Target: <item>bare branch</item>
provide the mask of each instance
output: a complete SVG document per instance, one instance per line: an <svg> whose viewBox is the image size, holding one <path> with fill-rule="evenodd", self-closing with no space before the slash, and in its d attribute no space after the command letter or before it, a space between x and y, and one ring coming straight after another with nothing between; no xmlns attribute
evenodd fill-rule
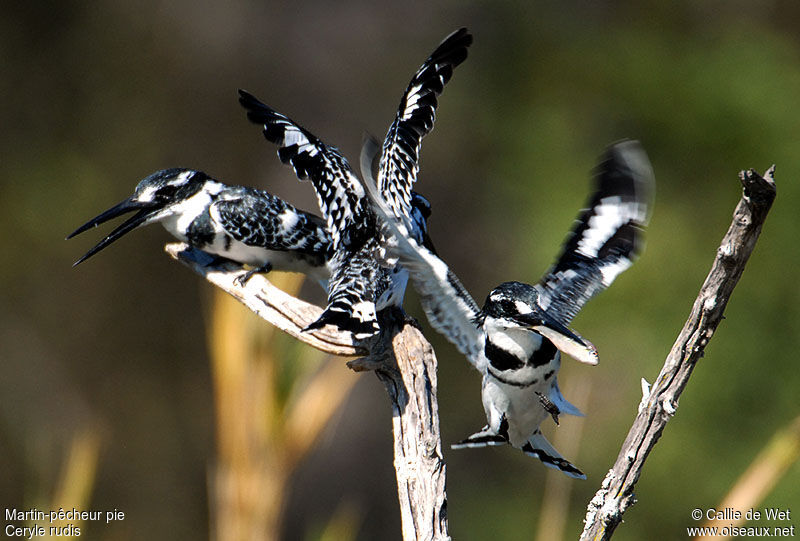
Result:
<svg viewBox="0 0 800 541"><path fill-rule="evenodd" d="M311 346L331 354L345 356L369 355L346 363L355 371L374 370L386 388L392 407L394 442L394 458L404 540L448 540L445 485L445 464L442 457L437 395L437 362L433 349L417 328L406 320L402 311L386 311L379 313L382 332L368 342L355 342L350 333L334 331L329 327L310 333L302 332L303 328L318 317L322 309L287 294L274 286L263 275L255 275L242 287L235 279L246 272L233 262L221 262L205 253L181 243L166 246L168 253L244 304L263 319Z"/></svg>
<svg viewBox="0 0 800 541"><path fill-rule="evenodd" d="M333 330L329 327L313 332L301 332L304 328L321 314L322 310L316 306L291 296L271 284L263 275L257 274L252 276L243 287L235 280L247 272L234 262L220 261L206 253L182 243L172 243L165 247L167 253L234 297L263 319L306 344L329 354L344 356L358 356L368 354L368 348L364 343L354 341L350 333Z"/></svg>
<svg viewBox="0 0 800 541"><path fill-rule="evenodd" d="M381 315L382 338L378 340L370 357L349 362L348 366L356 370L374 368L377 376L383 382L392 403L394 442L394 464L396 472L404 540L448 540L447 505L445 490L445 463L442 455L437 396L437 361L434 351L419 329L405 320L401 311Z"/></svg>
<svg viewBox="0 0 800 541"><path fill-rule="evenodd" d="M743 195L735 210L732 223L717 251L717 256L694 304L689 317L671 350L659 375L640 404L638 413L614 465L603 481L601 487L589 504L581 540L606 540L611 538L624 513L635 501L634 489L649 453L657 442L668 421L676 412L679 397L687 383L695 365L703 355L705 348L723 317L723 312L753 250L776 193L773 165L762 178L753 169L739 174L743 189ZM643 384L643 391L647 393L647 387Z"/></svg>

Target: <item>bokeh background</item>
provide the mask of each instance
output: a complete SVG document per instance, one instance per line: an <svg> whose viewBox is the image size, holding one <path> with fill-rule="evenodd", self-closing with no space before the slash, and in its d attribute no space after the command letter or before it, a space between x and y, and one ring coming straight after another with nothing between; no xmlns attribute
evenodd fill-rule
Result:
<svg viewBox="0 0 800 541"><path fill-rule="evenodd" d="M434 203L430 229L440 253L479 301L501 280L535 281L549 265L589 189L590 171L607 144L624 137L641 139L653 163L659 187L645 254L612 288L587 306L573 325L601 351L601 365L587 368L565 359L561 379L565 394L588 414L585 419L564 418L554 437L568 439L561 451L588 473L588 481L555 485L543 466L510 448L452 452L447 445L483 426L478 376L452 347L427 330L439 357L439 395L447 464L449 529L455 539L577 538L586 505L613 461L637 409L641 378L654 379L691 306L740 195L737 171L777 164L778 196L757 248L729 304L726 315L680 402L679 411L651 456L616 539L685 538L692 508L715 506L774 434L800 415L797 218L800 201L800 4L788 1L395 2L81 1L5 3L0 10L0 239L4 248L0 268L0 498L3 508L59 505L125 512L124 522L83 524L83 539L206 539L216 534L212 475L220 447L209 331L217 304L210 285L162 253L167 234L158 226L137 231L75 269L70 265L109 229L99 229L65 242L72 229L130 194L138 180L161 168L183 166L201 169L223 181L265 188L308 210L317 209L310 184L298 182L237 104L236 88L245 88L340 149L356 164L363 131L383 135L410 76L442 38L460 26L468 26L476 40L441 98L436 128L423 144L419 189ZM389 404L374 375L349 373L342 360L334 360L337 376L354 387L289 472L280 497L280 539L400 539L399 518L392 466ZM800 511L800 466L789 468L762 504ZM284 396L293 383L293 364L307 357L303 347L282 344L277 354ZM302 296L320 302L323 295L308 286ZM407 309L422 318L412 294Z"/></svg>

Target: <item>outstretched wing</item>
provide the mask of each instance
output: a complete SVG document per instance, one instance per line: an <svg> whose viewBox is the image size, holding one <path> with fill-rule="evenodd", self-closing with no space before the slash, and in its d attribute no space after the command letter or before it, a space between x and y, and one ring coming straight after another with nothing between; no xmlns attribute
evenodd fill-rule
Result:
<svg viewBox="0 0 800 541"><path fill-rule="evenodd" d="M578 216L575 226L565 241L562 252L554 265L536 286L541 306L564 324L568 324L591 297L609 286L619 274L631 266L643 247L643 230L648 220L655 184L652 168L645 152L637 141L623 141L610 147L595 172L596 188L585 210Z"/></svg>
<svg viewBox="0 0 800 541"><path fill-rule="evenodd" d="M408 218L397 218L378 192L370 169L366 168L363 173L368 194L379 221L383 222L392 238L387 248L408 272L419 295L421 304L432 327L442 334L464 354L472 364L482 372L485 368L485 358L482 354L483 341L483 330L478 320L480 313L479 307L455 275L443 261L426 248L422 246L409 234L410 226ZM363 148L362 153L362 163L369 163L368 148Z"/></svg>
<svg viewBox="0 0 800 541"><path fill-rule="evenodd" d="M472 42L472 37L466 28L461 28L446 38L422 65L413 77L401 99L395 119L389 129L384 142L377 182L378 190L396 216L408 216L411 211L411 189L417 177L419 152L422 140L433 128L437 104L437 98L452 75L453 69L467 58L467 49Z"/></svg>
<svg viewBox="0 0 800 541"><path fill-rule="evenodd" d="M239 89L239 102L247 111L247 116L250 121L262 126L265 138L279 146L278 155L282 162L291 164L300 180L310 179L317 195L321 211L325 217L332 236L334 249L338 250L342 244L359 243L360 230L370 217L363 188L346 160L336 148L327 145L295 122L264 104L247 92Z"/></svg>
<svg viewBox="0 0 800 541"><path fill-rule="evenodd" d="M217 200L214 204L220 224L231 237L250 246L258 246L273 250L290 251L319 256L323 261L331 256L331 238L323 220L317 216L298 209L279 198L261 190L242 186L235 196Z"/></svg>

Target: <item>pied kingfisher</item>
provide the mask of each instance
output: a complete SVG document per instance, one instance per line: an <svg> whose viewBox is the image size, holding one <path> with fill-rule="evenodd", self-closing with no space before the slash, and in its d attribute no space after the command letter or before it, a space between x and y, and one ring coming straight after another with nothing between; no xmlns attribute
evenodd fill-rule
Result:
<svg viewBox="0 0 800 541"><path fill-rule="evenodd" d="M540 425L550 415L557 423L559 413L582 415L560 392L557 381L561 351L586 364L598 363L596 350L592 344L566 326L591 297L609 286L618 275L628 268L641 250L643 229L647 221L655 183L648 158L637 141L625 141L611 146L596 171L596 188L587 208L579 216L556 262L538 284L530 285L518 282L505 282L492 289L481 310L447 265L408 234L408 217L395 214L371 182L367 182L369 194L380 217L396 237L390 247L410 274L430 324L455 345L482 374L482 399L488 423L483 429L457 444L453 448L509 444L572 477L586 478L582 472L559 454L540 432ZM362 151L362 161L368 161L377 148L366 146Z"/></svg>
<svg viewBox="0 0 800 541"><path fill-rule="evenodd" d="M136 187L133 195L89 221L69 235L68 239L102 223L129 212L136 212L84 255L74 265L81 263L130 231L148 224L159 222L176 238L206 252L255 267L238 279L242 285L256 272L267 272L274 270L302 272L317 280L326 289L330 273L328 266L332 252L331 238L322 218L298 209L279 198L264 191L248 187L227 185L210 178L203 172L180 168L160 170L144 179Z"/></svg>
<svg viewBox="0 0 800 541"><path fill-rule="evenodd" d="M387 307L401 305L408 277L407 272L382 260L383 234L362 186L348 162L337 149L324 143L311 133L290 119L267 106L247 92L240 90L240 102L252 122L261 125L266 139L277 145L280 160L291 165L300 180L310 179L333 240L332 274L328 290L328 305L320 317L305 329L310 330L331 324L353 333L356 338L367 338L379 330L376 312ZM430 211L429 205L412 195L411 187L416 178L421 140L433 128L437 98L452 75L454 68L465 60L472 37L465 29L460 29L444 40L417 71L403 95L394 120L387 132L380 167L383 181L382 194L407 215L413 212L412 233L418 242L423 242L425 235L425 221Z"/></svg>

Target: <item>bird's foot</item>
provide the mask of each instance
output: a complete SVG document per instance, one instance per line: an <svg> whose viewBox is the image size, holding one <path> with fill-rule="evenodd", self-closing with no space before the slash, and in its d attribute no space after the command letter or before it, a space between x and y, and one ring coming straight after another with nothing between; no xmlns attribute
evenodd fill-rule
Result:
<svg viewBox="0 0 800 541"><path fill-rule="evenodd" d="M271 271L273 267L269 264L267 264L262 266L254 268L241 275L237 276L234 281L238 286L244 287L254 274L261 273L267 273Z"/></svg>

